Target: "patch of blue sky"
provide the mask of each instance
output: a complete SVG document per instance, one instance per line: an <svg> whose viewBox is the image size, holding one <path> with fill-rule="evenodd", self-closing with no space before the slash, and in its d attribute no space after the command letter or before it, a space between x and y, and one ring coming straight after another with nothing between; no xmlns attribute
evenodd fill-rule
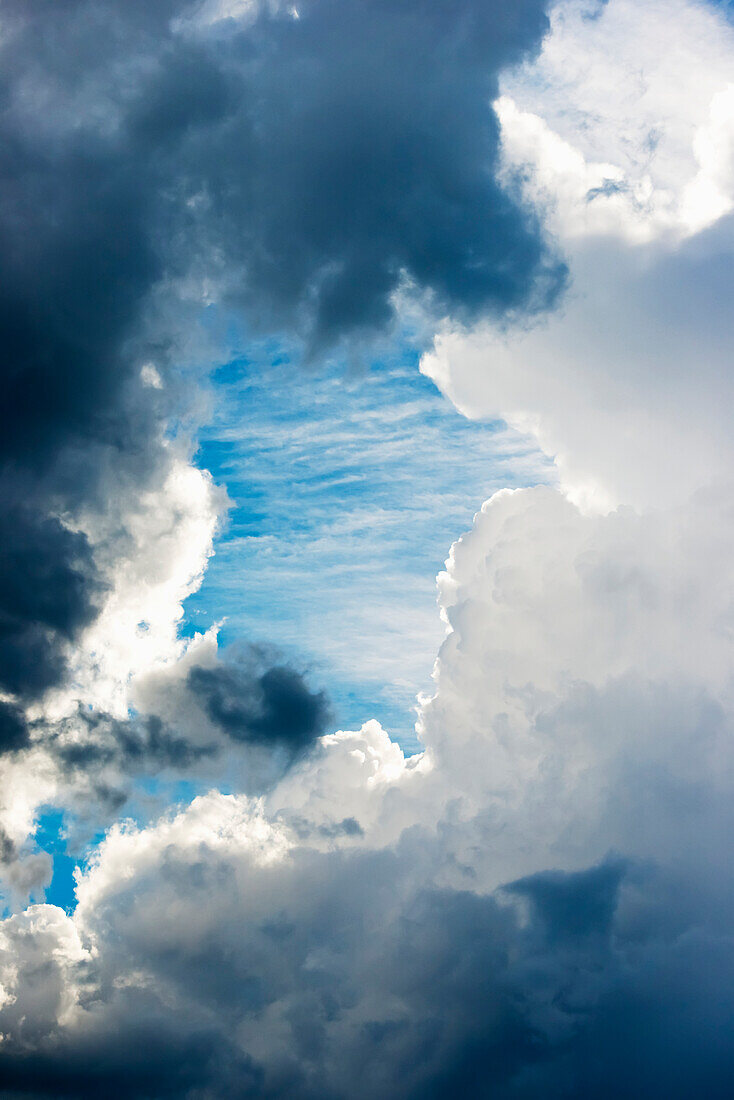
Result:
<svg viewBox="0 0 734 1100"><path fill-rule="evenodd" d="M57 905L69 912L76 906L74 870L84 862L70 851L63 810L53 807L43 807L38 817L34 839L39 849L48 853L52 860L52 878L45 890L44 899L47 903Z"/></svg>
<svg viewBox="0 0 734 1100"><path fill-rule="evenodd" d="M201 434L197 461L227 488L233 506L200 590L187 601L185 631L190 634L224 618L219 639L226 645L239 640L275 645L330 693L338 727L353 728L374 717L409 751L415 751L414 708L417 693L430 690L432 664L444 634L435 601L435 582L452 542L471 525L473 514L496 489L553 481L553 466L533 445L502 423L472 422L460 415L418 368L418 354L408 349L388 361L351 371L341 366L297 367L281 352L234 359L213 373L213 414Z"/></svg>

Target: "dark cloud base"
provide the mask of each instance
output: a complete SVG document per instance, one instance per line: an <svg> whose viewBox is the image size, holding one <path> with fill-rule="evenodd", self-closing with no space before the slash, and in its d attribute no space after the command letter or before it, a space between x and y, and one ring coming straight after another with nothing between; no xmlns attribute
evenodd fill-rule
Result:
<svg viewBox="0 0 734 1100"><path fill-rule="evenodd" d="M730 1095L734 1059L729 1038L734 985L728 935L710 922L710 898L697 897L677 871L635 867L615 859L578 873L543 873L510 885L496 898L449 890L405 890L411 872L399 854L375 853L324 863L325 857L302 856L294 874L322 891L316 904L285 911L273 925L243 926L238 940L224 923L192 953L179 947L145 960L158 980L185 998L180 1011L165 1007L150 991L95 988L89 974L88 1019L83 1034L63 1029L35 1043L4 1043L0 1055L3 1096L237 1097L339 1100L380 1097L445 1100L452 1095L517 1100L635 1096L683 1099L702 1095L720 1100ZM289 1031L290 1056L267 1065L239 1050L231 1037L238 1021L263 1019L281 998ZM201 903L218 871L215 858L205 874L182 864L177 869ZM341 1026L364 993L375 1014L350 1027ZM307 958L324 948L331 963L308 980ZM668 928L662 928L656 914L661 902L667 907ZM507 903L520 896L529 906L524 912Z"/></svg>

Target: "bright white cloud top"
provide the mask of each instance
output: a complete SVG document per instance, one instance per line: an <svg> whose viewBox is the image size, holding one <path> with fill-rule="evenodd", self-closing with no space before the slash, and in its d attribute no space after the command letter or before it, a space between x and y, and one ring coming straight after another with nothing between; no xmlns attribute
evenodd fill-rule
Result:
<svg viewBox="0 0 734 1100"><path fill-rule="evenodd" d="M363 1098L727 1097L734 1071L734 881L730 848L734 817L734 457L731 312L734 190L734 32L723 7L689 0L559 0L539 52L503 75L497 101L504 186L520 188L567 260L570 285L553 307L530 319L520 307L466 317L449 308L420 367L466 417L504 421L532 437L555 464L558 484L496 492L453 546L438 581L439 612L447 630L433 669L433 691L417 703L421 752L408 758L372 714L358 731L325 731L321 697L281 669L278 686L309 706L310 724L271 745L269 661L250 653L223 667L214 632L184 642L178 631L183 602L202 580L226 499L179 444L163 436L145 493L125 468L109 470L102 512L93 501L73 521L90 539L105 586L100 615L71 644L73 676L28 712L55 724L53 737L0 760L9 911L0 931L0 1072L5 1095L62 1096L125 1096ZM37 815L48 804L76 809L80 833L99 834L77 879L74 911L26 901L48 874L48 860L31 841ZM209 4L203 22L228 25L229 8ZM156 372L147 382L158 394L173 384ZM251 5L236 5L236 16L249 26ZM189 784L168 808L173 785Z"/></svg>

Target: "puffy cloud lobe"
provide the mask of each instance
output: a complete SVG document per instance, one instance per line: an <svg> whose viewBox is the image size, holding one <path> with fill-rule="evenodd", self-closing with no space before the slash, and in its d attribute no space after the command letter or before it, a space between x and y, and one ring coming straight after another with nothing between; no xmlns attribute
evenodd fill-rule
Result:
<svg viewBox="0 0 734 1100"><path fill-rule="evenodd" d="M424 799L426 776L431 772L431 761L426 752L405 758L402 750L374 719L357 731L339 731L327 734L265 795L267 814L280 822L313 847L331 847L330 840L363 837L368 844L377 848L394 843L401 830L422 823L435 821L435 810L430 808L427 815Z"/></svg>
<svg viewBox="0 0 734 1100"><path fill-rule="evenodd" d="M451 628L435 666L436 694L421 710L422 734L436 763L431 779L457 792L451 832L457 858L486 889L552 867L569 870L599 861L610 849L633 858L667 860L686 854L693 864L724 844L731 820L729 802L732 780L729 622L734 584L730 566L731 514L726 494L707 494L686 508L642 515L624 509L606 516L585 515L554 489L498 493L477 517L473 531L456 543L440 583L444 613Z"/></svg>
<svg viewBox="0 0 734 1100"><path fill-rule="evenodd" d="M154 471L143 479L139 468L122 469L122 478L108 472L100 484L101 501L89 501L82 518L106 587L99 616L85 632L74 654L74 688L61 693L60 713L74 713L78 699L120 719L127 718L134 684L142 675L155 675L182 660L193 648L178 635L184 600L198 587L213 549L213 541L226 505L226 493L214 485L209 474L192 466L187 448L156 438L150 450L160 449ZM155 706L133 704L140 713L159 713Z"/></svg>
<svg viewBox="0 0 734 1100"><path fill-rule="evenodd" d="M438 335L433 353L424 357L422 368L466 415L478 418L502 415L512 424L534 435L543 449L554 456L563 485L585 506L604 509L623 503L642 508L676 503L703 485L728 477L734 458L725 410L729 402L730 356L727 304L731 292L732 218L672 249L661 243L629 246L616 239L584 239L574 246L574 286L563 309L541 327L508 333L481 326L469 333L447 332Z"/></svg>
<svg viewBox="0 0 734 1100"><path fill-rule="evenodd" d="M75 1050L62 1052L48 1029L53 1021L73 1011L68 982L78 992L89 986L87 974L91 958L60 909L41 905L6 923L3 932L3 948L13 954L13 967L2 972L3 992L8 1012L14 1017L23 1040L22 1048L15 1051L2 1066L3 1090L21 1095L94 1096L181 1096L183 1090L206 1085L215 1070L213 1052L222 1062L226 1052L201 1022L182 1033L162 1020L147 995L135 999L135 1025L131 1028L122 1020L124 1034L113 1038L100 1029L93 1012ZM245 1088L252 1076L245 1058L230 1068Z"/></svg>
<svg viewBox="0 0 734 1100"><path fill-rule="evenodd" d="M586 0L571 0L554 9L551 31L536 62L506 78L497 106L502 123L503 164L510 173L520 177L527 199L543 210L567 253L573 279L562 309L549 316L547 326L506 329L482 323L467 333L447 327L422 367L461 410L472 417L500 417L535 435L542 449L555 457L564 487L587 506L605 509L623 503L643 508L673 504L705 484L729 477L734 459L726 411L731 400L729 301L732 289L732 183L729 148L734 127L730 86L734 52L734 30L720 7L686 0L641 5L620 0L599 7L591 20Z"/></svg>

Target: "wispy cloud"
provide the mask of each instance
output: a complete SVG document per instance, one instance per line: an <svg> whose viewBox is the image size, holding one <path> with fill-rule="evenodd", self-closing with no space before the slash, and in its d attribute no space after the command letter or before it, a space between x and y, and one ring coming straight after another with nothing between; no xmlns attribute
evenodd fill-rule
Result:
<svg viewBox="0 0 734 1100"><path fill-rule="evenodd" d="M202 588L186 605L191 629L226 615L222 638L266 636L312 663L334 694L341 722L358 724L374 714L406 744L414 744L412 709L417 693L429 688L431 661L444 632L435 610L435 580L452 537L469 526L477 503L501 486L554 481L554 468L532 443L499 422L467 422L417 370L416 357L406 352L404 358L347 375L335 368L311 369L303 379L290 363L235 363L217 375L215 420L203 433L199 461L226 485L234 504Z"/></svg>

